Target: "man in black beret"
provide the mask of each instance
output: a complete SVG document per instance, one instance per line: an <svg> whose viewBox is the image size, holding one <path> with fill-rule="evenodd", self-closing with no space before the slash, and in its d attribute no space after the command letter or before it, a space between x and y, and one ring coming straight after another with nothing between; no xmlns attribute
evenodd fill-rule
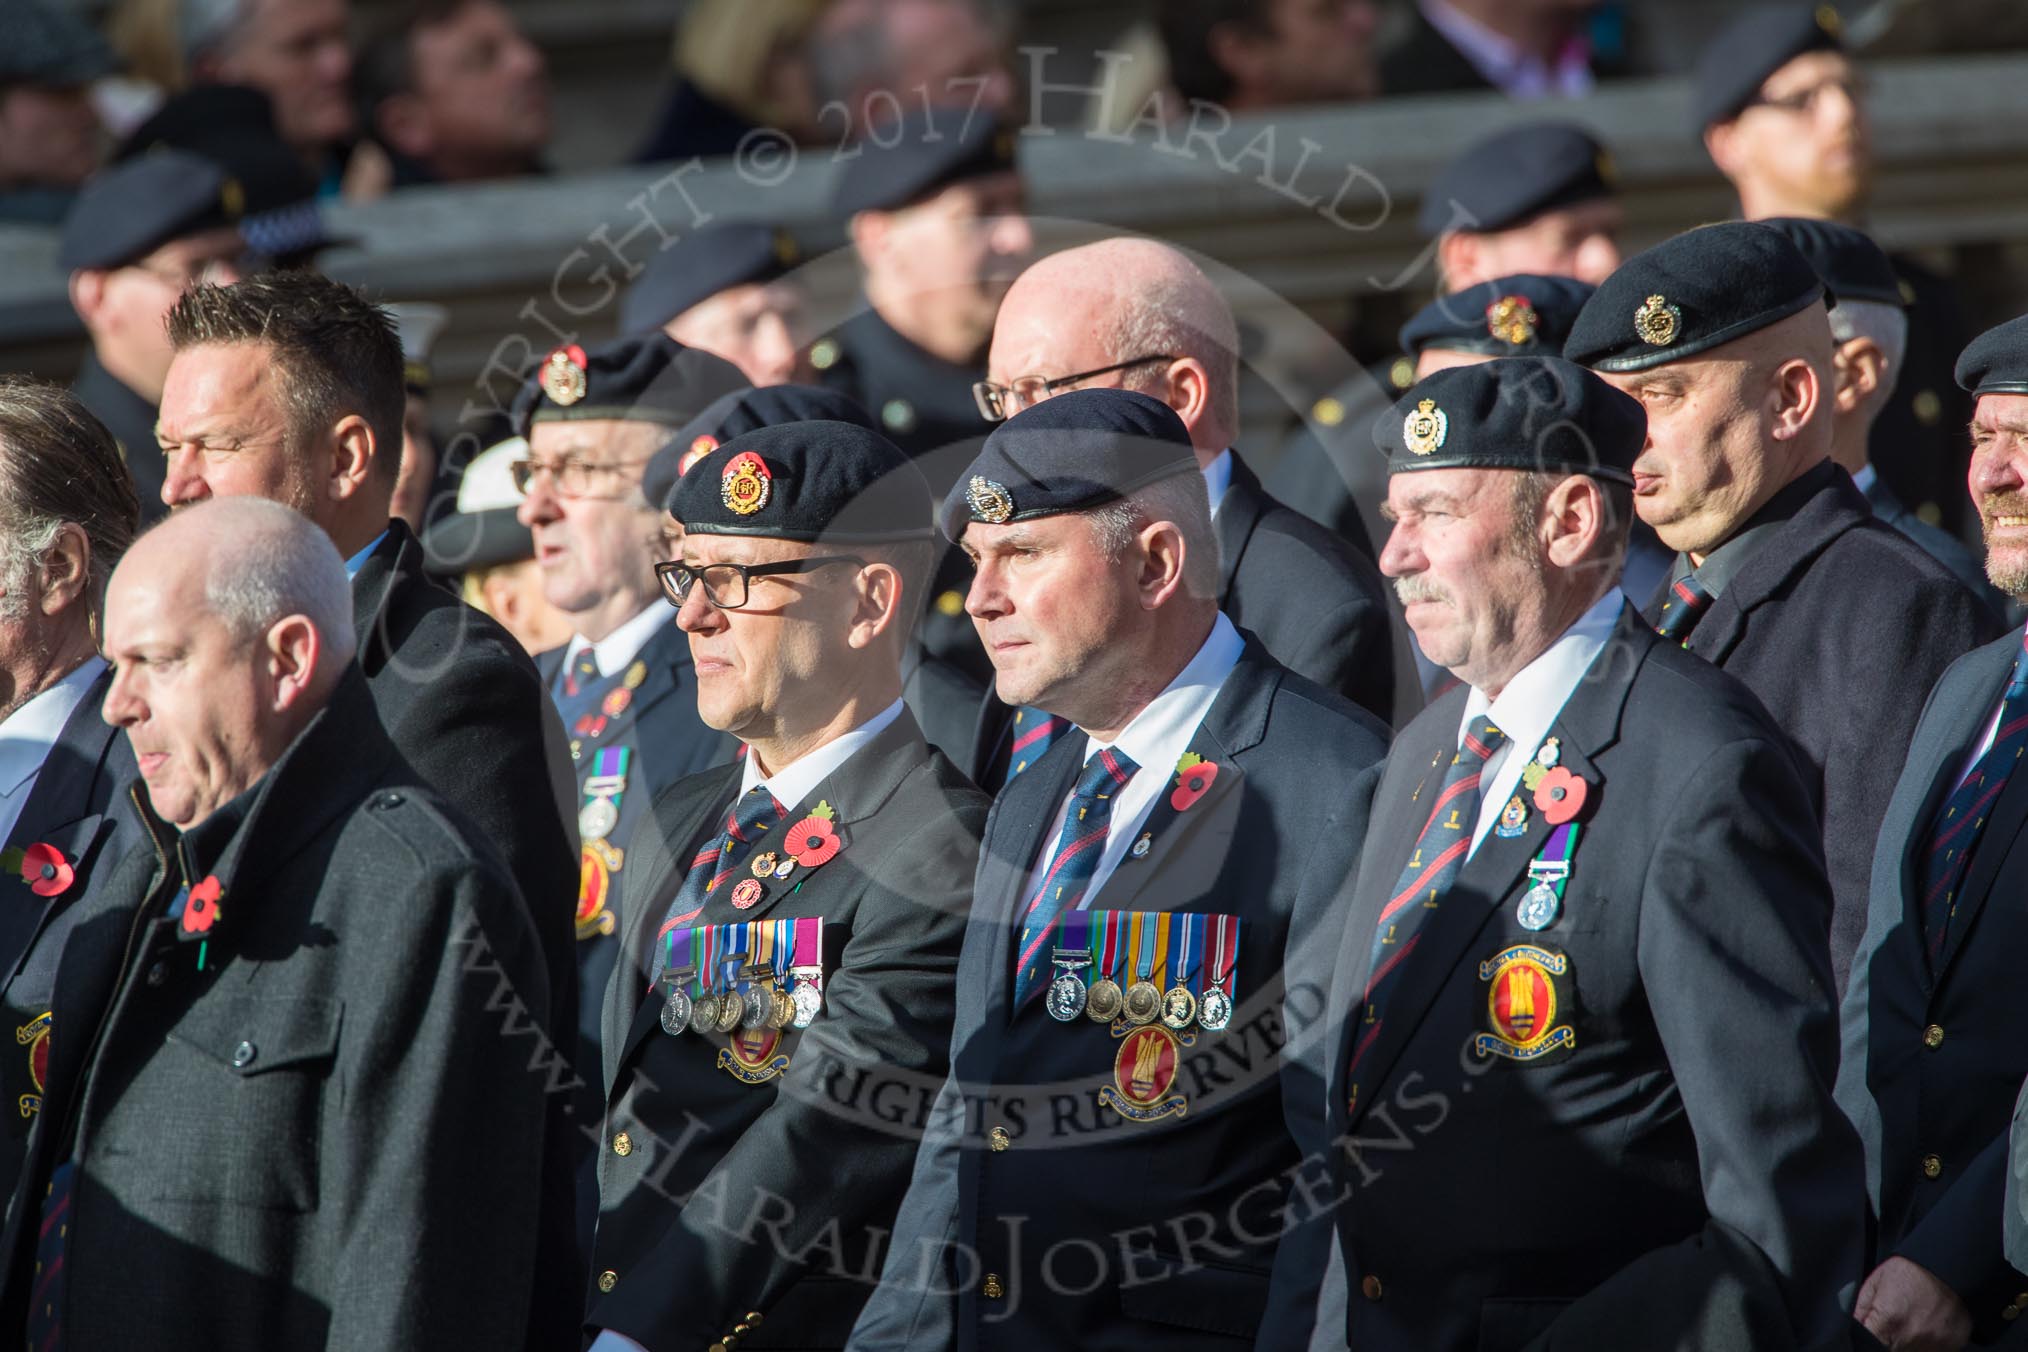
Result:
<svg viewBox="0 0 2028 1352"><path fill-rule="evenodd" d="M1253 632L1277 661L1390 722L1395 708L1395 640L1384 582L1368 557L1269 496L1233 444L1239 430L1239 338L1231 308L1216 286L1184 253L1157 241L1122 238L1062 251L1029 267L1010 290L995 325L986 381L980 386L982 409L1003 418L1071 389L1107 387L1141 391L1167 404L1184 422L1205 480L1219 552L1219 605L1238 627ZM1021 709L1010 727L1010 711L996 701L986 712L971 767L974 779L992 792L1038 757L1049 737L1070 729L1035 709Z"/></svg>
<svg viewBox="0 0 2028 1352"><path fill-rule="evenodd" d="M915 1124L946 1074L956 967L986 801L923 737L902 703L900 662L932 555L932 499L922 474L880 433L842 422L804 421L750 431L705 454L678 482L669 508L684 525L680 556L657 569L693 655L703 718L744 745L739 761L683 779L654 795L651 818L634 837L621 917L625 957L607 991L604 1025L605 1146L598 1159L600 1210L586 1323L597 1351L714 1346L843 1347L914 1160Z"/></svg>
<svg viewBox="0 0 2028 1352"><path fill-rule="evenodd" d="M1646 422L1640 405L1566 360L1527 356L1443 371L1413 387L1374 429L1388 460L1391 533L1381 555L1424 650L1461 683L1401 732L1375 794L1356 884L1340 909L1322 1094L1291 1109L1326 1112L1325 1185L1304 1191L1310 1208L1334 1205L1349 1313L1339 1345L1386 1352L1451 1352L1528 1346L1735 1349L1822 1345L1846 1323L1838 1291L1856 1278L1863 1221L1857 1141L1830 1097L1837 1029L1822 927L1828 891L1811 790L1783 732L1742 685L1652 632L1617 587ZM1473 1199L1507 1194L1521 1179L1541 1181L1543 1203L1476 1225ZM1324 1259L1329 1241L1303 1226L1281 1272L1292 1281Z"/></svg>
<svg viewBox="0 0 2028 1352"><path fill-rule="evenodd" d="M1920 545L1998 614L2009 604L1988 580L1981 559L1957 537L1918 517L1895 494L1870 460L1871 433L1876 420L1897 389L1908 350L1908 313L1899 278L1888 255L1863 231L1833 220L1780 216L1759 222L1790 239L1838 299L1828 316L1833 338L1833 460L1849 473L1879 518Z"/></svg>
<svg viewBox="0 0 2028 1352"><path fill-rule="evenodd" d="M527 458L527 442L519 436L504 439L474 457L459 477L454 509L431 523L421 536L427 570L453 587L468 604L496 619L532 656L566 644L574 633L570 618L548 601L531 531L517 516L524 497L514 482L513 463Z"/></svg>
<svg viewBox="0 0 2028 1352"><path fill-rule="evenodd" d="M1826 218L1863 226L1872 169L1866 78L1845 47L1842 22L1831 4L1789 1L1747 9L1708 43L1693 75L1693 126L1713 160L1739 194L1742 216L1749 220L1782 217ZM1954 284L1905 255L1892 258L1907 311L1909 334L1900 381L1873 424L1872 460L1896 495L1928 522L1958 534L1965 525L1962 484L1970 450L1963 431L1971 417L1971 403L1953 383L1952 366L1969 337Z"/></svg>
<svg viewBox="0 0 2028 1352"><path fill-rule="evenodd" d="M658 329L687 346L701 348L736 364L756 387L796 381L806 370L798 344L804 304L801 288L784 278L800 259L799 247L788 231L747 222L718 222L693 230L655 255L629 288L621 303L621 333L635 337Z"/></svg>
<svg viewBox="0 0 2028 1352"><path fill-rule="evenodd" d="M919 457L956 443L969 443L945 466L925 465L933 487L940 492L988 429L972 398L971 386L980 376L998 304L1033 246L1014 156L1014 133L988 112L938 107L914 115L855 146L834 194L833 211L845 218L862 270L864 295L849 318L813 343L809 356L821 383L848 393L877 416L885 433L911 455Z"/></svg>
<svg viewBox="0 0 2028 1352"><path fill-rule="evenodd" d="M1416 381L1440 370L1513 356L1558 356L1579 311L1595 289L1593 284L1558 275L1521 274L1494 278L1437 298L1418 311L1398 333L1402 350L1413 363Z"/></svg>
<svg viewBox="0 0 2028 1352"><path fill-rule="evenodd" d="M64 5L47 0L17 0L7 8L8 40L0 50L0 221L45 225L59 223L74 200L78 188L99 164L102 127L91 98L90 83L112 72L116 63L108 43Z"/></svg>
<svg viewBox="0 0 2028 1352"><path fill-rule="evenodd" d="M1566 356L1595 370L1648 408L1648 442L1634 466L1636 511L1678 555L1669 583L1646 606L1649 622L1752 688L1796 741L1819 792L1834 905L1828 921L1832 964L1841 991L1863 926L1873 843L1924 696L1950 661L1992 635L1997 623L1982 604L1919 546L1877 520L1849 477L1832 462L1834 377L1825 288L1802 254L1780 233L1755 223L1726 223L1692 230L1630 260L1587 302L1566 345Z"/></svg>
<svg viewBox="0 0 2028 1352"><path fill-rule="evenodd" d="M1843 1010L1844 1040L1837 1095L1867 1146L1869 1190L1878 1220L1872 1274L1860 1290L1855 1315L1890 1347L2018 1346L2028 1269L2020 1191L2028 1145L2016 1096L2028 1072L2028 1026L2018 992L2018 955L2028 930L2019 902L2028 886L2028 777L2018 765L2028 730L2028 652L2018 628L1952 664L1926 700L1879 833L1872 883L1872 907ZM2028 596L2028 322L2017 318L1978 337L1961 356L1957 379L1976 400L1969 491L1984 527L1989 576L2010 597Z"/></svg>
<svg viewBox="0 0 2028 1352"><path fill-rule="evenodd" d="M960 969L951 1074L925 1139L881 1282L852 1341L855 1349L948 1349L992 1342L1024 1347L1231 1349L1283 1316L1267 1295L1278 1230L1271 1221L1299 1152L1282 1115L1283 956L1296 914L1323 915L1353 865L1387 732L1381 721L1286 669L1218 610L1217 538L1189 429L1165 403L1133 391L1083 388L1029 407L998 427L943 504L942 526L978 565L966 605L993 659L1001 700L1044 710L1075 725L999 796L984 845ZM1315 987L1289 1001L1315 1019L1324 994ZM1264 1330L1258 1346L1290 1346ZM1217 1253L1215 1272L1192 1255Z"/></svg>
<svg viewBox="0 0 2028 1352"><path fill-rule="evenodd" d="M700 721L689 647L664 601L653 568L661 558L661 512L641 492L643 472L674 431L719 396L746 388L736 366L654 332L593 348L559 347L536 368L516 399L515 414L528 439L528 457L513 469L523 496L517 518L530 528L547 598L575 627L568 643L536 655L536 664L569 736L579 801L580 878L576 908L579 1065L587 1070L597 1064L602 999L618 958L616 891L628 862L629 840L657 791L725 759L733 750L726 738ZM594 1074L582 1073L578 1120L595 1121L603 1104ZM588 1237L591 1179L581 1187L581 1233Z"/></svg>
<svg viewBox="0 0 2028 1352"><path fill-rule="evenodd" d="M1528 122L1494 133L1464 149L1436 174L1422 198L1417 230L1434 247L1439 294L1449 296L1497 278L1520 274L1572 277L1596 285L1617 266L1624 210L1616 199L1616 174L1608 151L1587 129L1561 122ZM1359 375L1315 402L1303 426L1292 435L1266 483L1269 492L1357 544L1385 529L1375 513L1385 491L1382 468L1372 455L1367 429L1393 398L1418 378L1412 355L1401 355Z"/></svg>
<svg viewBox="0 0 2028 1352"><path fill-rule="evenodd" d="M165 467L155 435L157 408L173 353L165 329L166 316L184 290L199 281L229 286L254 266L238 226L245 207L244 189L211 161L183 151L165 150L102 170L85 185L65 222L57 262L69 275L69 298L92 344L72 386L74 394L113 432L135 482L145 525L166 511L162 496Z"/></svg>

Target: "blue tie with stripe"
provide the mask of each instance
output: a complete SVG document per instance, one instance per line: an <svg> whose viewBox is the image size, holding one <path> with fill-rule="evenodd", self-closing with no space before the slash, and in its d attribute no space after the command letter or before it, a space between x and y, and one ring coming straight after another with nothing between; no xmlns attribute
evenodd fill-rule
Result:
<svg viewBox="0 0 2028 1352"><path fill-rule="evenodd" d="M1094 875L1108 835L1112 798L1127 784L1139 767L1132 759L1115 749L1102 749L1089 758L1073 790L1058 841L1025 917L1020 938L1014 1002L1017 1011L1035 991L1045 986L1054 969L1044 948L1066 912L1080 904Z"/></svg>
<svg viewBox="0 0 2028 1352"><path fill-rule="evenodd" d="M1992 743L1946 801L1933 825L1921 872L1921 908L1928 954L1933 962L1941 955L1958 902L1960 885L1986 819L2024 751L2028 751L2028 634L2024 634L2024 646L2016 658L2003 700Z"/></svg>
<svg viewBox="0 0 2028 1352"><path fill-rule="evenodd" d="M1371 946L1368 980L1363 999L1364 1014L1349 1068L1353 1072L1378 1035L1386 995L1417 942L1428 917L1436 911L1442 895L1462 871L1474 834L1482 796L1480 782L1487 761L1506 743L1506 735L1483 715L1472 721L1439 789L1410 859L1380 915Z"/></svg>

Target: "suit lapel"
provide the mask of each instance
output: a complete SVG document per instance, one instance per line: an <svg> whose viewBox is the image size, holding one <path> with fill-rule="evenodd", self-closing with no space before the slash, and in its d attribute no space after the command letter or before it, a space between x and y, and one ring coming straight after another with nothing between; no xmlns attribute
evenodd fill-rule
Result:
<svg viewBox="0 0 2028 1352"><path fill-rule="evenodd" d="M1902 835L1898 860L1900 889L1914 933L1921 934L1920 862L1931 834L1930 829L1946 798L1955 790L1957 773L1977 745L2003 691L2019 640L2010 635L2010 639L1973 654L1964 661L1963 682L1947 679L1935 703L1935 726L1924 736L1925 746L1920 758L1912 747L1910 761L1929 765L1931 776ZM1976 860L1965 881L1968 887L1977 873ZM1995 804L1996 815L2003 804Z"/></svg>
<svg viewBox="0 0 2028 1352"><path fill-rule="evenodd" d="M1940 982L1965 940L1993 889L2009 848L2028 822L2028 768L2017 762L1988 814L1959 887L1956 915L1951 919L1944 948L1934 966L1934 980ZM2012 634L1995 645L1990 666L1981 653L1977 680L1965 699L1956 702L1960 711L1952 721L1950 752L1938 767L1937 782L1926 799L1904 856L1904 868L1912 879L1919 879L1921 851L1926 850L1929 830L1944 797L1955 789L1955 774L1982 735L2004 688L2020 639ZM1915 933L1923 933L1918 882L1907 889L1916 913Z"/></svg>
<svg viewBox="0 0 2028 1352"><path fill-rule="evenodd" d="M1552 831L1544 813L1534 811L1521 835L1507 840L1490 831L1423 926L1380 1013L1380 1021L1359 1078L1368 1091L1350 1111L1349 1121L1356 1124L1366 1107L1377 1101L1386 1076L1472 944L1517 888ZM1595 795L1603 790L1602 779L1593 758L1617 739L1620 718L1628 693L1646 656L1660 641L1631 608L1625 608L1614 633L1553 722L1547 735L1559 738L1562 764L1586 782ZM1361 904L1354 910L1358 941L1368 945L1403 861L1400 851L1390 850L1382 858L1393 858L1395 870L1378 869L1361 879ZM1426 758L1436 742L1438 764L1420 776L1417 807L1443 778L1444 751L1450 750L1460 708L1448 699L1433 711L1442 723L1418 749ZM1411 843L1421 830L1422 814L1393 808L1388 815L1388 826ZM1364 1030L1363 992L1367 974L1361 961L1357 986L1348 991L1356 1015L1346 1022ZM1507 755L1533 759L1539 746L1514 745Z"/></svg>
<svg viewBox="0 0 2028 1352"><path fill-rule="evenodd" d="M1217 507L1214 524L1221 554L1221 599L1229 592L1250 537L1268 505L1260 483L1235 450L1230 452L1230 478L1225 496Z"/></svg>
<svg viewBox="0 0 2028 1352"><path fill-rule="evenodd" d="M1750 612L1785 592L1791 580L1806 569L1841 535L1873 518L1871 508L1843 470L1827 461L1784 491L1797 494L1793 507L1780 494L1770 508L1775 514L1789 509L1790 517L1768 535L1693 630L1688 645L1690 651L1719 666L1743 637Z"/></svg>

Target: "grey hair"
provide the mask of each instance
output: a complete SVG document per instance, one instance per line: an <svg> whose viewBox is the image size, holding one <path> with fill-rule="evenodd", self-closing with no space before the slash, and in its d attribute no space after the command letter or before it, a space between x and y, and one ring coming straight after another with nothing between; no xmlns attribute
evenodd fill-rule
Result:
<svg viewBox="0 0 2028 1352"><path fill-rule="evenodd" d="M1907 313L1898 306L1872 301L1841 300L1828 314L1830 330L1835 342L1841 345L1859 338L1869 339L1879 347L1887 364L1888 378L1874 394L1869 414L1877 411L1891 395L1900 376L1907 345L1909 326Z"/></svg>
<svg viewBox="0 0 2028 1352"><path fill-rule="evenodd" d="M1185 546L1183 585L1189 596L1215 601L1220 591L1221 566L1219 545L1213 529L1207 487L1201 473L1176 474L1146 486L1121 499L1084 511L1095 543L1109 562L1119 562L1139 532L1148 525L1162 520L1176 525Z"/></svg>
<svg viewBox="0 0 2028 1352"><path fill-rule="evenodd" d="M208 501L179 512L178 516L205 514L212 550L205 579L205 605L240 643L256 640L282 618L300 614L309 620L336 665L350 660L356 649L351 588L344 562L330 538L307 518L286 506L261 498L239 497Z"/></svg>

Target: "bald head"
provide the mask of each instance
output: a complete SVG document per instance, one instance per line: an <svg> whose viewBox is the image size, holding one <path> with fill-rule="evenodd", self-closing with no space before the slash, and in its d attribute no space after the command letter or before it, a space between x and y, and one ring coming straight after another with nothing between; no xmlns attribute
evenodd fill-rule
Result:
<svg viewBox="0 0 2028 1352"><path fill-rule="evenodd" d="M355 649L349 581L330 538L303 516L265 498L213 499L184 509L139 538L115 570L107 596L106 652L117 671L104 705L106 720L127 731L155 812L182 830L195 825L260 780L328 701Z"/></svg>
<svg viewBox="0 0 2028 1352"><path fill-rule="evenodd" d="M1163 400L1183 418L1201 459L1207 461L1230 444L1237 427L1238 328L1225 298L1200 268L1179 250L1151 240L1119 238L1071 249L1041 260L1022 273L1003 300L995 326L989 361L990 379L1006 387L1024 375L1054 378L1129 362L1141 363L1123 371L1096 377L1082 384L1133 389Z"/></svg>

